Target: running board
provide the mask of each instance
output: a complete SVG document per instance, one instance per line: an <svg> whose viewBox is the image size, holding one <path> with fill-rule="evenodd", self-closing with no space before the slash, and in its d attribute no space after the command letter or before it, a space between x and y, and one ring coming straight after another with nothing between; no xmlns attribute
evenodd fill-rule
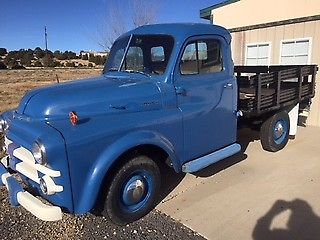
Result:
<svg viewBox="0 0 320 240"><path fill-rule="evenodd" d="M182 166L182 171L186 173L190 173L198 171L211 165L212 164L231 156L237 153L241 150L241 146L239 144L235 143L233 144L228 146L224 148L212 153L197 159L191 161L186 163Z"/></svg>

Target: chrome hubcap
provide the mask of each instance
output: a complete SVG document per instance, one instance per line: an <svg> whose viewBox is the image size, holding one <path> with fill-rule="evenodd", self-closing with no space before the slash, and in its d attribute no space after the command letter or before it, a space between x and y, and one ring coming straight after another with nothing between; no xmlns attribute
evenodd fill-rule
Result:
<svg viewBox="0 0 320 240"><path fill-rule="evenodd" d="M143 200L146 194L146 186L145 182L142 178L141 176L134 176L129 180L125 186L123 193L123 200L126 205L131 206L129 205L134 205L138 203L142 200Z"/></svg>
<svg viewBox="0 0 320 240"><path fill-rule="evenodd" d="M274 135L276 139L279 139L284 133L284 127L281 122L278 122L275 127L274 131Z"/></svg>

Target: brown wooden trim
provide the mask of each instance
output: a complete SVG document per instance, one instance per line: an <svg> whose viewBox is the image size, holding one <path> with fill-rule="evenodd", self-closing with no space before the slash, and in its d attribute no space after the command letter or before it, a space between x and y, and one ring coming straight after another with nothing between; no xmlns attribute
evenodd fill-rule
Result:
<svg viewBox="0 0 320 240"><path fill-rule="evenodd" d="M315 21L320 20L320 15L317 15L313 16L299 18L291 19L279 21L267 23L241 27L228 29L231 32L239 32L243 31L259 29L264 28L272 27L276 26L293 24L305 22Z"/></svg>

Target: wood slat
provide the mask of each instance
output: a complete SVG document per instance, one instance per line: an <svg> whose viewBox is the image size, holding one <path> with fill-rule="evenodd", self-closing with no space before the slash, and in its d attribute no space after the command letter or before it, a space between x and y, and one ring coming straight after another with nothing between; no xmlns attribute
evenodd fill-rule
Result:
<svg viewBox="0 0 320 240"><path fill-rule="evenodd" d="M250 92L253 92L254 96L249 99L239 99L238 106L239 109L251 115L254 114L258 115L261 113L277 109L291 104L295 104L300 101L313 97L315 89L315 78L318 68L316 65L293 65L291 66L242 66L236 67L238 84L239 89L244 88L249 89ZM245 76L241 76L245 73L256 73L255 75ZM311 81L309 80L308 76L312 76ZM266 95L270 92L275 91L270 95Z"/></svg>

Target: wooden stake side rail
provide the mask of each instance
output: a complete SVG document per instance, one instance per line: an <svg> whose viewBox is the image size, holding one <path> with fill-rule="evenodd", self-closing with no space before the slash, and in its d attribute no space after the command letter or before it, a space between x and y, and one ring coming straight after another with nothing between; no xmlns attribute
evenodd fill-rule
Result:
<svg viewBox="0 0 320 240"><path fill-rule="evenodd" d="M239 93L238 96L238 110L241 110L246 117L257 116L272 111L278 110L285 107L294 106L298 103L313 98L315 94L315 90L316 74L318 70L318 65L290 65L282 66L235 66L235 72L237 80Z"/></svg>

